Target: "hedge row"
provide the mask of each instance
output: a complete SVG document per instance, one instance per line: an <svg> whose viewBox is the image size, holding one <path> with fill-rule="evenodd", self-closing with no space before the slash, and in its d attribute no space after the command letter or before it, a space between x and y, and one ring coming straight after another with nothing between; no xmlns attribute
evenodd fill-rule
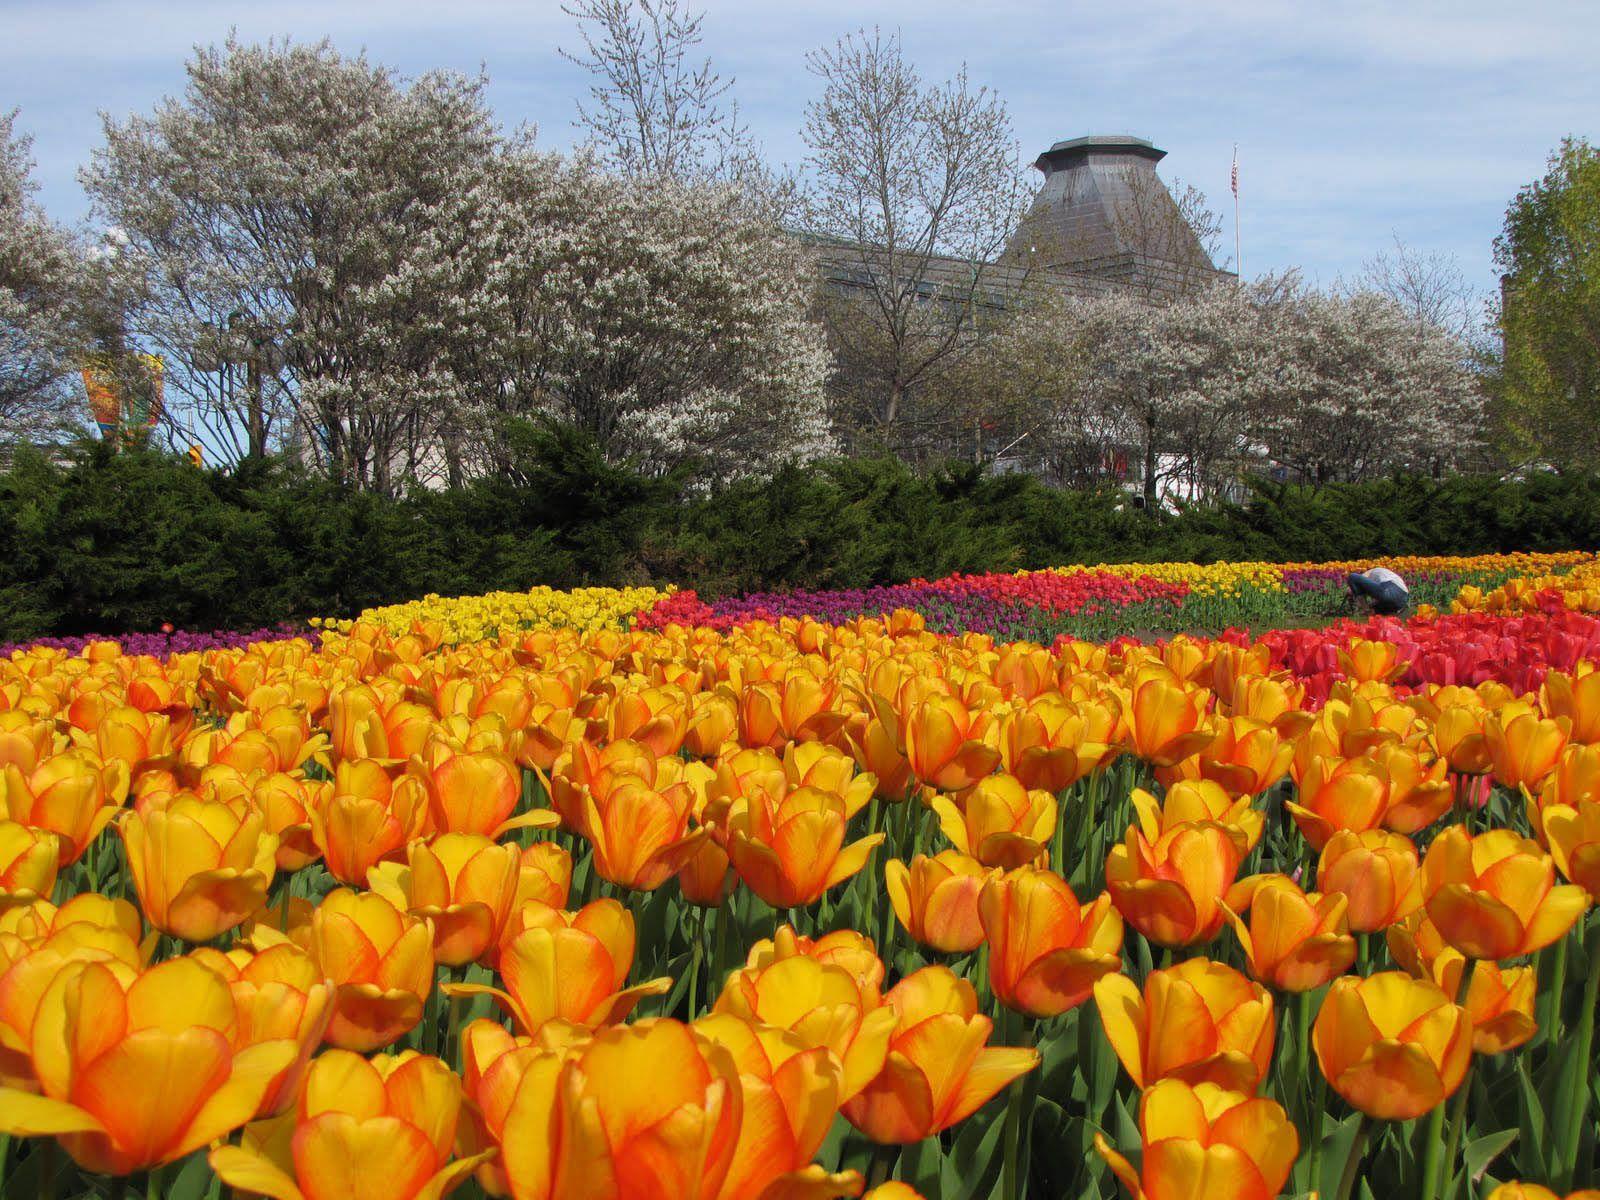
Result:
<svg viewBox="0 0 1600 1200"><path fill-rule="evenodd" d="M1312 489L1257 483L1248 501L1147 516L1120 491L1063 492L1018 475L992 476L962 465L923 475L889 460L844 460L795 469L707 494L685 477L651 478L609 464L573 434L547 429L528 438L523 458L506 477L395 499L349 492L280 461L233 473L196 470L183 461L148 451L115 453L103 444L81 447L64 466L24 451L0 479L0 641L45 635L149 630L166 621L183 628L249 628L436 593L461 594L527 586L674 582L709 594L790 586L860 586L965 571L1028 568L1075 562L1244 559L1313 560L1404 553L1431 554L1584 548L1600 545L1600 476L1542 475L1520 482L1481 477L1406 478Z"/></svg>

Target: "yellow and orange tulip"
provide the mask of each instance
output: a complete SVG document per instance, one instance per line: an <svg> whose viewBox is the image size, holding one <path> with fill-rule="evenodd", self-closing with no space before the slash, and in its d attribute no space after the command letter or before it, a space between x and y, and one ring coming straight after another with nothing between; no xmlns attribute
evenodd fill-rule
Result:
<svg viewBox="0 0 1600 1200"><path fill-rule="evenodd" d="M979 903L983 938L989 943L989 980L995 998L1010 1008L1036 1018L1054 1017L1086 1001L1098 980L1120 968L1123 923L1106 894L1087 904L1080 904L1067 882L1053 872L1023 867L985 884Z"/></svg>
<svg viewBox="0 0 1600 1200"><path fill-rule="evenodd" d="M1102 1133L1095 1136L1095 1148L1135 1200L1163 1200L1167 1197L1188 1196L1206 1200L1275 1200L1282 1192L1299 1151L1298 1132L1281 1106L1274 1101L1222 1088L1206 1081L1194 1086L1177 1079L1164 1079L1151 1086L1140 1098L1139 1123L1143 1154L1139 1169L1112 1148Z"/></svg>
<svg viewBox="0 0 1600 1200"><path fill-rule="evenodd" d="M1410 1120L1425 1114L1443 1102L1462 1084L1472 1053L1472 1026L1465 1009L1455 1005L1438 985L1397 972L1383 972L1364 978L1345 976L1335 980L1325 998L1313 1028L1313 1044L1321 1071L1332 1088L1356 1109L1382 1120Z"/></svg>
<svg viewBox="0 0 1600 1200"><path fill-rule="evenodd" d="M882 1071L842 1108L846 1118L869 1138L881 1144L903 1144L925 1139L968 1117L1014 1079L1037 1066L1040 1057L1035 1049L986 1046L993 1023L979 1012L973 986L943 967L925 967L902 980L884 998L899 1020Z"/></svg>
<svg viewBox="0 0 1600 1200"><path fill-rule="evenodd" d="M1422 880L1426 911L1446 942L1468 957L1498 961L1533 952L1563 937L1587 908L1589 897L1582 887L1557 884L1554 864L1535 842L1503 828L1471 836L1460 826L1452 826L1435 838L1422 862Z"/></svg>
<svg viewBox="0 0 1600 1200"><path fill-rule="evenodd" d="M1231 1090L1254 1094L1270 1064L1275 1032L1273 1000L1267 990L1226 965L1203 959L1190 959L1150 974L1142 990L1123 974L1109 974L1095 983L1093 993L1106 1036L1136 1087L1146 1088L1163 1079L1174 1078L1192 1084L1207 1082Z"/></svg>

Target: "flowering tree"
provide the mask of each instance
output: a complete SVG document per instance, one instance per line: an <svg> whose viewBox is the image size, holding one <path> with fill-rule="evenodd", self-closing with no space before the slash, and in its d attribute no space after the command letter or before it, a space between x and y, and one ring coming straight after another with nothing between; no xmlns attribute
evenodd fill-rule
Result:
<svg viewBox="0 0 1600 1200"><path fill-rule="evenodd" d="M1402 469L1438 472L1470 465L1483 451L1484 404L1480 382L1468 368L1469 351L1464 343L1436 324L1417 320L1412 312L1384 294L1368 291L1340 294L1292 290L1265 307L1267 343L1252 434L1273 461L1314 482L1360 480Z"/></svg>
<svg viewBox="0 0 1600 1200"><path fill-rule="evenodd" d="M473 336L489 267L482 252L491 211L485 180L498 137L483 98L484 80L434 72L407 84L386 68L337 53L329 44L248 46L231 41L225 47L199 50L189 64L185 94L163 101L154 114L104 122L105 143L82 176L98 217L126 235L125 260L141 284L128 302L128 326L169 360L169 387L188 400L187 416L231 457L257 456L286 443L349 483L386 492L455 463L450 452L460 390L450 368L452 343Z"/></svg>
<svg viewBox="0 0 1600 1200"><path fill-rule="evenodd" d="M1373 291L1342 294L1308 291L1291 279L1270 279L1246 291L1225 283L1159 304L1123 292L1085 299L1046 295L1029 306L1003 339L994 370L1012 394L1029 436L1021 448L1039 469L1067 483L1105 479L1108 461L1127 459L1128 478L1140 478L1146 504L1175 489L1187 495L1212 492L1243 472L1274 468L1314 482L1366 479L1400 469L1437 471L1471 465L1482 446L1483 400L1463 343Z"/></svg>
<svg viewBox="0 0 1600 1200"><path fill-rule="evenodd" d="M79 289L84 264L72 236L52 223L32 200L31 139L15 130L15 113L0 114L0 442L48 438L73 425L72 375L82 338Z"/></svg>
<svg viewBox="0 0 1600 1200"><path fill-rule="evenodd" d="M813 458L831 451L822 390L828 367L825 342L806 312L810 278L798 248L733 186L653 180L648 186L602 171L595 163L521 151L506 154L499 165L500 216L494 244L494 314L485 335L500 347L499 382L480 394L480 412L491 416L542 414L573 424L593 437L612 459L633 459L660 471L690 461L717 478L762 472L782 461ZM494 420L484 424L491 460L497 456Z"/></svg>

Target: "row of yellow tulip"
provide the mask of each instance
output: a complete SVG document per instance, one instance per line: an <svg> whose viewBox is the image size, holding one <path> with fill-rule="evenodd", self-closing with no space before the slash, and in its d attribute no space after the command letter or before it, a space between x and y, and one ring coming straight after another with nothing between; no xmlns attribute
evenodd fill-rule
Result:
<svg viewBox="0 0 1600 1200"><path fill-rule="evenodd" d="M206 1166L236 1190L278 1197L437 1197L459 1187L494 1195L757 1198L938 1195L1097 1194L1118 1178L1137 1196L1353 1195L1357 1178L1425 1199L1496 1186L1513 1172L1564 1188L1600 1177L1590 1093L1600 936L1600 671L1553 672L1528 696L1497 685L1393 690L1404 663L1395 644L1355 641L1339 649L1343 678L1320 708L1256 646L1176 640L1160 648L1000 645L985 637L938 638L906 617L650 633L564 627L455 643L438 623L396 634L361 622L322 639L154 659L34 650L0 666L0 1123L0 1178L99 1195L103 1178L147 1174L153 1191Z"/></svg>
<svg viewBox="0 0 1600 1200"><path fill-rule="evenodd" d="M563 591L539 585L524 592L493 592L482 595L446 598L431 594L414 601L366 609L355 619L313 618L312 626L348 633L357 621L400 636L420 623L437 629L439 638L451 642L473 641L526 630L574 629L584 634L605 628L625 627L635 615L652 607L673 589L588 587Z"/></svg>

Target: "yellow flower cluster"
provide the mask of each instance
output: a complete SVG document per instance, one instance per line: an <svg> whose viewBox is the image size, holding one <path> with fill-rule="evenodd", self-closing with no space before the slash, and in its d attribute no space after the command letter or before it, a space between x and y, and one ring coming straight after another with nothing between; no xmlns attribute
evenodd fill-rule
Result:
<svg viewBox="0 0 1600 1200"><path fill-rule="evenodd" d="M327 618L312 624L348 633L357 621L378 627L391 634L401 634L420 626L429 630L438 642L451 643L498 639L502 633L570 629L588 634L606 628L626 628L635 615L652 607L674 589L589 587L562 591L540 585L525 592L496 591L484 595L447 598L432 594L415 601L367 609L353 620Z"/></svg>
<svg viewBox="0 0 1600 1200"><path fill-rule="evenodd" d="M1050 574L1106 573L1128 579L1151 578L1164 583L1187 585L1193 594L1235 598L1247 589L1259 592L1285 592L1285 574L1306 571L1341 573L1363 571L1381 564L1405 576L1518 574L1541 577L1540 587L1559 587L1564 573L1584 564L1598 571L1593 552L1568 551L1552 553L1521 552L1501 554L1429 556L1406 555L1361 559L1278 563L1246 561L1203 564L1179 562L1078 565L1047 569Z"/></svg>

